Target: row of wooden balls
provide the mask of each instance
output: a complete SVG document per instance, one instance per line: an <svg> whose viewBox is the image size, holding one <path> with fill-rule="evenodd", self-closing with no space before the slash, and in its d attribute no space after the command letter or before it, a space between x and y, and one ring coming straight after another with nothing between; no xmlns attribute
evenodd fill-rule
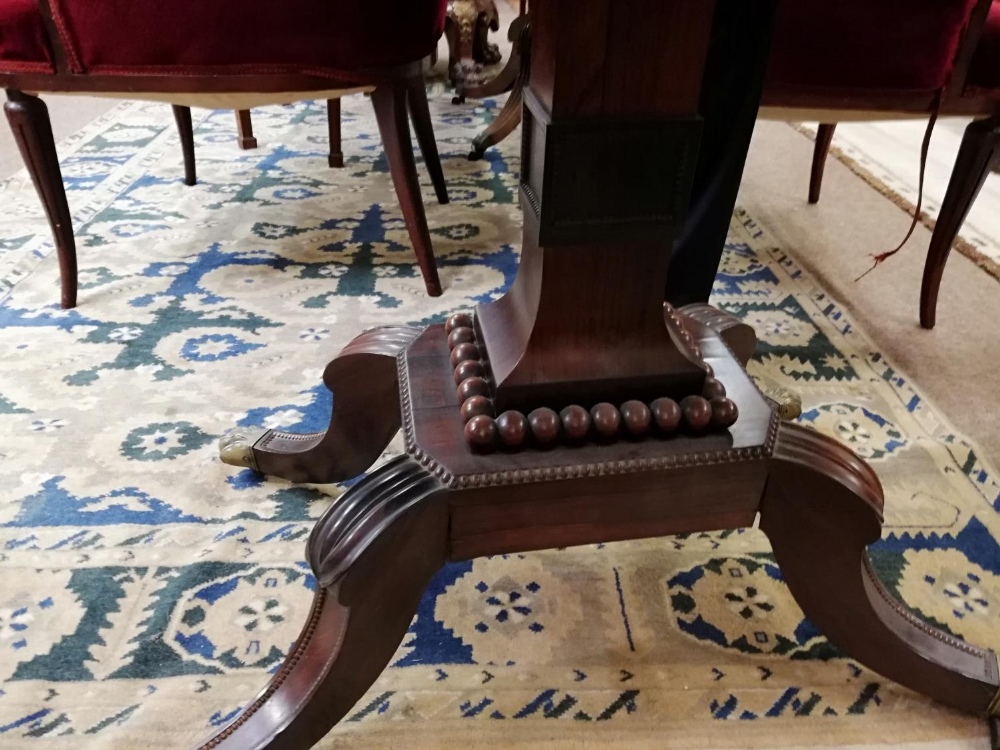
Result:
<svg viewBox="0 0 1000 750"><path fill-rule="evenodd" d="M690 432L701 433L711 428L724 429L735 423L738 417L737 405L727 397L723 384L711 377L706 379L701 396L688 396L679 403L669 398L658 398L648 405L639 400L628 400L619 407L607 402L597 404L589 410L577 405L568 406L558 413L547 407L536 409L527 415L517 411L507 411L495 418L489 389L472 326L472 317L467 313L456 313L449 318L445 325L463 421L465 438L470 444L481 447L493 446L498 437L507 447L520 447L531 436L537 444L546 445L553 443L563 434L572 441L582 441L590 435L592 427L597 437L607 440L617 438L623 425L628 436L643 437L650 433L654 423L660 434L671 434L683 424Z"/></svg>
<svg viewBox="0 0 1000 750"><path fill-rule="evenodd" d="M509 410L493 418L491 401L483 395L469 397L462 405L461 414L465 423L464 436L468 443L481 448L493 446L498 439L507 447L515 448L524 445L530 436L538 445L553 445L562 434L571 442L581 442L591 436L606 440L616 439L623 430L628 436L640 438L655 432L664 435L672 434L682 426L695 433L701 433L711 428L723 429L732 425L739 415L734 401L724 397L709 399L699 396L688 396L679 403L669 398L658 398L648 405L638 400L628 400L619 407L607 402L600 403L588 410L578 405L567 406L559 412L547 407L536 408L526 416L519 411Z"/></svg>

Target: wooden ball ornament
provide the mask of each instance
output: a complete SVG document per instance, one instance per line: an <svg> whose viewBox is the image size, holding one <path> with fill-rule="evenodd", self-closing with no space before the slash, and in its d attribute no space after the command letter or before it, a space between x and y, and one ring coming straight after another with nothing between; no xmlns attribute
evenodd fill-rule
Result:
<svg viewBox="0 0 1000 750"><path fill-rule="evenodd" d="M473 343L475 340L475 333L472 328L466 327L460 327L453 330L448 337L448 343L450 348L454 348L459 345L465 343Z"/></svg>
<svg viewBox="0 0 1000 750"><path fill-rule="evenodd" d="M481 377L471 377L462 381L457 388L457 394L459 402L463 403L474 396L489 396L489 386L486 380Z"/></svg>
<svg viewBox="0 0 1000 750"><path fill-rule="evenodd" d="M619 432L621 421L621 416L617 408L611 403L603 402L595 405L590 412L594 429L599 436L606 439L614 438Z"/></svg>
<svg viewBox="0 0 1000 750"><path fill-rule="evenodd" d="M545 407L541 407L530 412L528 416L528 421L533 435L537 442L541 444L549 444L553 442L558 438L561 427L561 421L558 414L552 409Z"/></svg>
<svg viewBox="0 0 1000 750"><path fill-rule="evenodd" d="M571 405L564 408L560 413L560 418L563 430L570 439L578 441L582 440L586 438L590 430L592 420L589 412L581 406L577 405Z"/></svg>
<svg viewBox="0 0 1000 750"><path fill-rule="evenodd" d="M514 448L519 447L524 444L530 432L530 428L527 417L519 411L510 410L503 413L496 418L496 422L500 439L506 446Z"/></svg>
<svg viewBox="0 0 1000 750"><path fill-rule="evenodd" d="M460 412L462 420L465 424L474 417L481 415L492 416L493 406L491 400L483 395L477 395L469 398L462 405Z"/></svg>
<svg viewBox="0 0 1000 750"><path fill-rule="evenodd" d="M463 327L471 328L473 325L473 319L471 314L466 312L461 313L455 313L448 318L445 324L445 331L449 334L456 329Z"/></svg>
<svg viewBox="0 0 1000 750"><path fill-rule="evenodd" d="M712 417L712 408L707 399L700 396L688 396L680 402L684 422L687 427L696 432L704 431L710 424Z"/></svg>
<svg viewBox="0 0 1000 750"><path fill-rule="evenodd" d="M478 415L469 420L466 424L464 430L464 436L468 443L478 448L486 448L493 445L498 433L496 421L492 417L485 415Z"/></svg>
<svg viewBox="0 0 1000 750"><path fill-rule="evenodd" d="M730 427L738 420L739 413L738 408L735 402L728 398L722 397L718 397L710 400L710 404L712 411L711 425L716 428L723 429Z"/></svg>
<svg viewBox="0 0 1000 750"><path fill-rule="evenodd" d="M655 400L649 405L653 420L660 431L667 434L674 432L679 427L682 417L682 411L677 402L672 399L663 397Z"/></svg>
<svg viewBox="0 0 1000 750"><path fill-rule="evenodd" d="M469 343L462 343L455 347L451 352L450 361L452 366L456 367L463 362L471 360L478 361L480 358L480 353L478 348L475 344Z"/></svg>
<svg viewBox="0 0 1000 750"><path fill-rule="evenodd" d="M626 429L631 435L639 437L648 433L651 425L651 413L649 408L642 401L634 400L629 400L622 404L620 411L623 423Z"/></svg>
<svg viewBox="0 0 1000 750"><path fill-rule="evenodd" d="M459 363L454 372L454 379L456 386L466 379L473 377L481 377L486 373L482 363L477 360L468 360Z"/></svg>

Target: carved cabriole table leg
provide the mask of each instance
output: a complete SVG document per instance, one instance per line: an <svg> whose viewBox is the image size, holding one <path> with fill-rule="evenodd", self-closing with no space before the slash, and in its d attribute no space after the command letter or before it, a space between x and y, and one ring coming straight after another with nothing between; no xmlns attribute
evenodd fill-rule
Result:
<svg viewBox="0 0 1000 750"><path fill-rule="evenodd" d="M420 333L420 329L399 326L373 329L354 338L326 367L323 378L334 397L330 426L324 432L306 434L294 434L256 427L236 428L219 442L223 462L298 482L327 483L349 479L363 472L375 461L398 430L400 421L395 357Z"/></svg>
<svg viewBox="0 0 1000 750"><path fill-rule="evenodd" d="M786 582L807 617L840 649L872 670L945 704L967 712L985 714L998 694L998 658L993 651L972 646L919 620L890 595L878 579L867 556L866 547L880 538L884 494L874 471L855 454L830 438L796 424L782 423L761 508L761 529L767 534Z"/></svg>
<svg viewBox="0 0 1000 750"><path fill-rule="evenodd" d="M442 485L410 458L398 458L379 468L348 491L324 514L311 534L306 552L318 584L311 614L294 648L266 688L227 726L198 748L204 750L304 749L312 747L342 718L382 672L407 631L425 586L444 561L447 530L447 509Z"/></svg>

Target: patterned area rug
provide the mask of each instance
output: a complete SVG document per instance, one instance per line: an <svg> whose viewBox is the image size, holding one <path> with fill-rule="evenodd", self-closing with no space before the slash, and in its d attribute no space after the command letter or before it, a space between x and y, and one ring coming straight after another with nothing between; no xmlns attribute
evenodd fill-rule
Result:
<svg viewBox="0 0 1000 750"><path fill-rule="evenodd" d="M0 745L7 749L185 747L227 721L266 682L304 623L314 583L302 555L311 523L344 488L293 486L219 464L214 443L233 425L259 424L303 431L325 427L331 399L320 384L321 369L343 344L366 327L403 323L422 325L500 294L516 271L520 216L516 203L517 138L476 164L465 160L469 142L497 105L454 107L443 90L430 96L453 203L438 207L424 175L424 193L446 295L434 301L424 295L368 104L361 96L344 102L345 169L326 168L325 108L311 103L254 111L261 149L238 152L230 112L201 113L196 125L200 184L184 187L179 147L168 106L127 102L60 147L81 250L81 307L59 311L57 274L47 226L26 177L0 184L0 352ZM761 532L747 529L481 559L449 565L434 579L392 666L321 747L576 748L773 747L881 744L985 748L984 723L940 708L860 667L824 641L792 601ZM737 213L714 301L753 324L762 338L751 371L803 395L804 422L847 443L874 465L886 487L888 523L873 556L888 585L926 619L984 645L1000 646L1000 491L996 474L899 370L883 358L844 313L748 215Z"/></svg>

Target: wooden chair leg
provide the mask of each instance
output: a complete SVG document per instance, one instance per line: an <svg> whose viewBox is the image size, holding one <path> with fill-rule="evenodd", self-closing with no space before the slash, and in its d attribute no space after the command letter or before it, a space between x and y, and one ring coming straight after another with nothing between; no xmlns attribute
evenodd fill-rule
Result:
<svg viewBox="0 0 1000 750"><path fill-rule="evenodd" d="M64 309L76 307L77 295L77 267L76 250L71 217L66 196L47 107L41 99L17 90L8 89L4 109L20 152L44 208L53 233L61 273L61 304Z"/></svg>
<svg viewBox="0 0 1000 750"><path fill-rule="evenodd" d="M172 108L179 132L183 155L185 175L184 181L186 185L191 186L196 185L196 167L192 117L190 108L186 106L173 105Z"/></svg>
<svg viewBox="0 0 1000 750"><path fill-rule="evenodd" d="M416 171L407 115L407 84L401 83L377 87L371 94L372 102L395 189L423 276L428 294L432 296L440 296L442 291L434 258Z"/></svg>
<svg viewBox="0 0 1000 750"><path fill-rule="evenodd" d="M932 329L936 322L936 308L940 284L951 247L968 213L992 167L1000 162L1000 116L972 122L967 126L932 236L925 264L920 299L920 321L923 328Z"/></svg>
<svg viewBox="0 0 1000 750"><path fill-rule="evenodd" d="M408 104L410 115L425 165L430 175L439 204L447 204L449 200L446 185L434 135L426 93L426 89L422 78L413 78L408 85Z"/></svg>
<svg viewBox="0 0 1000 750"><path fill-rule="evenodd" d="M836 126L835 124L820 124L817 131L812 164L808 200L811 205L818 202L820 195L825 165Z"/></svg>
<svg viewBox="0 0 1000 750"><path fill-rule="evenodd" d="M344 166L344 159L342 149L341 114L341 105L339 97L327 100L328 118L328 124L330 148L328 158L329 167L334 168L340 168Z"/></svg>
<svg viewBox="0 0 1000 750"><path fill-rule="evenodd" d="M238 134L238 144L240 149L245 150L257 148L258 144L257 140L254 136L250 110L237 110L236 115Z"/></svg>

